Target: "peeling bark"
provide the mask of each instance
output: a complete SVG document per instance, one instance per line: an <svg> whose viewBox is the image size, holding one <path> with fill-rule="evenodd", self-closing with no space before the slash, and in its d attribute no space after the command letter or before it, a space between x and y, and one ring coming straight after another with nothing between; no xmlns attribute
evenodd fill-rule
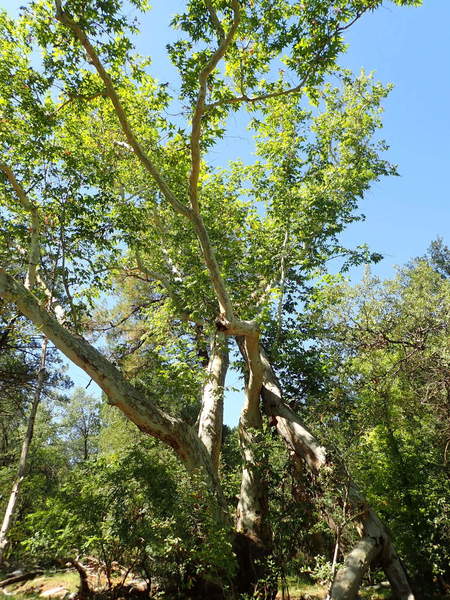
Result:
<svg viewBox="0 0 450 600"><path fill-rule="evenodd" d="M259 346L258 337L253 338L245 338L239 345L249 367L248 380L246 384L244 405L241 414L239 424L239 435L241 450L243 458L243 469L239 502L237 510L237 530L262 546L266 546L270 539L270 534L267 523L267 491L264 481L263 473L264 467L260 454L262 426L262 417L259 404L260 393L263 380L263 366L259 354Z"/></svg>
<svg viewBox="0 0 450 600"><path fill-rule="evenodd" d="M200 439L204 444L210 456L215 472L218 473L220 454L222 442L224 385L229 362L227 342L225 336L219 333L213 342L209 362L207 368L207 379L203 387L202 394L202 405L199 417L198 434Z"/></svg>
<svg viewBox="0 0 450 600"><path fill-rule="evenodd" d="M271 530L268 521L268 507L267 486L264 475L266 466L261 452L262 418L259 402L263 377L263 365L260 358L258 335L238 340L238 344L249 368L248 380L246 384L244 404L239 423L239 434L240 446L243 459L243 466L236 527L238 533L235 548L240 568L238 576L238 586L241 593L256 594L259 598L272 597L272 590L262 593L257 588L258 581L266 575L266 559L270 552L272 543Z"/></svg>
<svg viewBox="0 0 450 600"><path fill-rule="evenodd" d="M357 597L358 592L362 579L363 575L372 561L378 555L380 548L377 540L369 536L365 536L360 539L352 550L346 557L342 568L338 570L331 592L330 598L333 600L352 600Z"/></svg>
<svg viewBox="0 0 450 600"><path fill-rule="evenodd" d="M394 596L398 600L414 600L414 596L411 589L407 575L401 561L394 548L390 539L386 541L384 552L383 552L381 562L384 571L390 583Z"/></svg>
<svg viewBox="0 0 450 600"><path fill-rule="evenodd" d="M313 471L317 471L326 464L326 451L317 441L314 437L303 425L297 414L283 401L281 389L268 359L263 349L261 347L261 361L264 367L264 378L262 390L262 397L265 411L268 415L276 418L276 422L277 429L283 439L290 449L303 459Z"/></svg>

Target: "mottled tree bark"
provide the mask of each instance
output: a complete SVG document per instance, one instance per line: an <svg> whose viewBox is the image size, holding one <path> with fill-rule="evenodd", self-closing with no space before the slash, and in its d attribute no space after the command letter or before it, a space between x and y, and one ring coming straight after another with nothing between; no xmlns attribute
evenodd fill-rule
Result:
<svg viewBox="0 0 450 600"><path fill-rule="evenodd" d="M378 555L379 551L377 540L369 536L365 536L360 539L352 550L347 554L342 568L338 570L331 590L330 598L333 600L350 600L357 597L358 591L360 587L363 575L374 558Z"/></svg>
<svg viewBox="0 0 450 600"><path fill-rule="evenodd" d="M114 365L83 338L62 327L52 315L40 306L35 296L0 268L0 297L15 304L19 311L33 322L65 356L85 371L99 386L109 398L110 403L118 407L141 431L160 439L172 447L189 471L201 470L210 489L216 494L225 518L227 511L221 494L219 482L207 450L194 429L181 420L166 413L156 405L150 392L145 394L131 385Z"/></svg>
<svg viewBox="0 0 450 600"><path fill-rule="evenodd" d="M414 596L411 589L407 576L407 574L399 557L396 552L390 539L385 541L385 547L381 557L381 563L384 571L390 583L394 596L398 600L414 600Z"/></svg>
<svg viewBox="0 0 450 600"><path fill-rule="evenodd" d="M229 362L227 340L223 334L218 333L212 344L207 370L207 378L203 387L202 394L202 404L198 421L198 434L200 439L204 444L210 456L215 472L218 472L219 463L222 441L223 417L223 405L225 380Z"/></svg>
<svg viewBox="0 0 450 600"><path fill-rule="evenodd" d="M268 492L265 477L266 464L262 452L262 417L260 407L260 397L264 371L259 352L258 335L238 339L238 344L248 367L248 374L245 390L245 399L239 422L239 439L243 462L241 485L237 514L236 528L238 533L235 546L240 568L238 579L238 586L241 593L254 594L261 598L273 597L273 589L258 588L258 582L265 579L267 574L266 560L271 551L272 538L268 518Z"/></svg>

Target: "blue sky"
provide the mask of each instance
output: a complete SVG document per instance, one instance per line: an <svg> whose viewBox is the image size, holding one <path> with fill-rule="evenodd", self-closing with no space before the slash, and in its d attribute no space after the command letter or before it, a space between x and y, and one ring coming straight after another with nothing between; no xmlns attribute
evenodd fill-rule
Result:
<svg viewBox="0 0 450 600"><path fill-rule="evenodd" d="M390 4L355 25L349 34L350 49L342 63L357 71L362 66L369 71L374 70L381 81L394 83L395 87L385 104L383 135L390 145L389 159L398 165L400 177L385 179L374 186L363 203L363 211L367 217L366 222L351 227L345 237L351 244L363 241L384 254L385 260L374 269L379 276L390 277L393 273L393 265L405 263L412 257L423 254L430 241L439 234L450 243L450 206L447 180L450 173L450 44L450 2L446 0L424 0L424 6L419 8L396 7Z"/></svg>
<svg viewBox="0 0 450 600"><path fill-rule="evenodd" d="M389 160L398 165L400 177L383 179L374 186L360 205L367 221L351 225L342 240L350 246L366 243L386 258L373 269L380 277L391 277L394 273L394 266L403 264L413 257L423 254L432 239L440 235L450 244L450 206L447 180L450 170L450 0L425 0L421 8L398 7L389 2L372 14L365 15L347 34L349 50L340 60L341 64L357 72L363 67L367 71L374 71L376 78L385 83L391 82L396 86L385 103L383 138L390 144ZM174 81L174 72L163 53L167 40L167 28L170 17L184 4L179 0L154 0L154 9L142 18L142 34L138 42L139 51L153 57L152 74L162 81ZM222 165L226 147L225 158L247 157L251 149L251 140L242 138L242 124L237 116L222 148L211 155L212 161ZM231 392L227 397L225 419L226 423L235 424L240 410L241 397ZM78 385L86 385L89 379L76 368L69 371ZM15 12L22 2L0 0L0 6ZM362 270L355 270L351 279L357 280ZM93 385L89 388L92 393L96 393Z"/></svg>

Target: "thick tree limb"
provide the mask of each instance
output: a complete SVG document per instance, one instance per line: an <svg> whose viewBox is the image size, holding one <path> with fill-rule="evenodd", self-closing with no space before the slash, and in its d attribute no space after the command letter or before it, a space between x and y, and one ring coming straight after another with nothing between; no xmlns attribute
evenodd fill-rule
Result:
<svg viewBox="0 0 450 600"><path fill-rule="evenodd" d="M223 411L224 390L225 380L229 362L227 340L223 334L218 334L212 344L209 362L207 368L207 379L203 387L202 394L202 404L199 416L198 435L203 442L211 458L215 471L218 471L221 447L222 443Z"/></svg>
<svg viewBox="0 0 450 600"><path fill-rule="evenodd" d="M259 402L263 380L264 370L259 351L259 335L243 337L237 340L242 354L247 363L249 371L245 391L245 399L239 422L239 436L241 451L243 458L243 468L239 501L237 509L237 530L262 548L269 549L271 542L271 534L269 525L267 521L267 489L264 476L264 467L260 452L262 425L262 417Z"/></svg>
<svg viewBox="0 0 450 600"><path fill-rule="evenodd" d="M225 32L222 26L215 10L210 0L205 0L205 4L216 32L219 40L222 41L225 37Z"/></svg>
<svg viewBox="0 0 450 600"><path fill-rule="evenodd" d="M108 396L112 404L116 405L132 421L143 431L162 440L174 449L189 470L204 468L214 487L217 487L210 460L205 448L192 428L188 426L182 421L167 414L156 406L148 395L144 395L128 383L117 368L83 338L76 336L61 326L53 316L40 306L36 298L26 288L0 269L0 297L15 304L21 313L32 321L36 327L42 331L65 356L84 370Z"/></svg>
<svg viewBox="0 0 450 600"><path fill-rule="evenodd" d="M68 563L72 564L78 573L80 578L80 584L78 592L79 600L87 600L91 594L87 572L85 568L78 560L74 559L69 559Z"/></svg>
<svg viewBox="0 0 450 600"><path fill-rule="evenodd" d="M410 585L408 578L402 563L393 546L392 541L389 539L385 540L385 547L382 554L381 563L384 571L390 583L395 598L399 600L415 600Z"/></svg>
<svg viewBox="0 0 450 600"><path fill-rule="evenodd" d="M350 553L346 556L343 567L338 570L330 595L330 600L351 600L357 597L358 591L360 587L363 575L372 561L379 553L380 549L377 539L369 536L363 536L357 543Z"/></svg>
<svg viewBox="0 0 450 600"><path fill-rule="evenodd" d="M207 230L204 224L203 220L199 214L193 213L191 219L201 247L204 260L209 272L212 285L214 289L219 306L220 313L230 321L234 321L234 313L232 303L219 268L214 249L211 244Z"/></svg>
<svg viewBox="0 0 450 600"><path fill-rule="evenodd" d="M313 471L317 471L326 464L326 452L324 448L320 446L314 437L303 425L297 414L283 401L281 389L266 354L261 347L261 360L264 367L264 380L262 388L262 397L265 411L269 415L277 418L277 427L282 437L291 449L304 460Z"/></svg>
<svg viewBox="0 0 450 600"><path fill-rule="evenodd" d="M356 486L351 483L348 492L348 502L358 516L362 538L346 558L343 566L338 572L331 590L331 600L353 600L356 596L365 570L375 558L382 558L382 564L394 590L401 600L415 600L409 584L405 571L393 548L390 536L386 529L375 513L370 508ZM299 418L283 400L280 387L266 354L261 348L261 360L265 370L262 391L263 404L267 414L276 417L278 432L288 447L304 460L312 470L316 472L328 464L325 450L302 424Z"/></svg>

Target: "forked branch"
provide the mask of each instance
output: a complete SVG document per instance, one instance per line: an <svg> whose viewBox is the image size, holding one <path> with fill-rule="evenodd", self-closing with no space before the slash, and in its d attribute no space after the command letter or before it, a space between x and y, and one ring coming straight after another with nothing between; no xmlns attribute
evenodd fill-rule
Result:
<svg viewBox="0 0 450 600"><path fill-rule="evenodd" d="M228 33L223 37L217 49L212 55L200 73L199 78L199 90L192 120L192 126L190 139L191 157L191 171L189 181L189 192L192 209L199 214L198 195L198 183L200 171L201 155L200 145L201 133L201 123L202 117L205 111L205 102L207 90L207 84L208 78L224 55L232 42L237 30L240 20L240 10L238 0L232 0L233 20ZM218 23L221 27L215 12L209 3L207 3L209 12L216 27Z"/></svg>

